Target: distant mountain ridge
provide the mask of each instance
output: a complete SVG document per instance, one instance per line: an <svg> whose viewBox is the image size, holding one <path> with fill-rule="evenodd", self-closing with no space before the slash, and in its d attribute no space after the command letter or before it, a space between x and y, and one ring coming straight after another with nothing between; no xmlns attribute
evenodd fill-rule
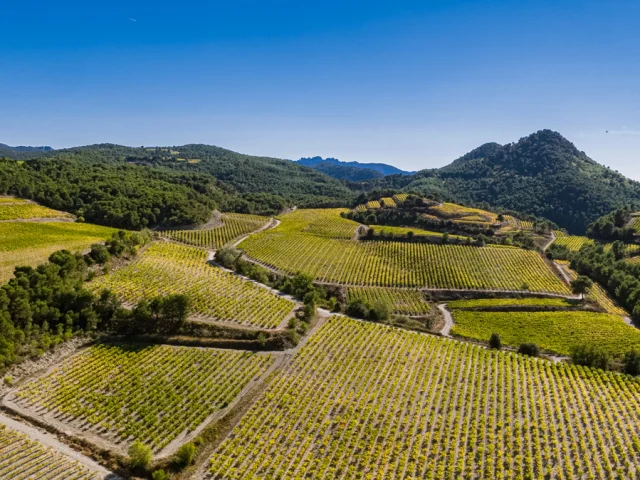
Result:
<svg viewBox="0 0 640 480"><path fill-rule="evenodd" d="M54 150L52 147L48 146L11 146L4 144L0 143L0 150L6 149L7 150L12 150L18 152L35 152L37 151L50 152Z"/></svg>
<svg viewBox="0 0 640 480"><path fill-rule="evenodd" d="M346 162L331 157L323 158L319 156L313 157L304 157L296 161L300 164L309 167L315 168L319 165L331 164L344 167L349 167L376 171L386 176L396 174L408 175L416 172L405 171L391 165L380 163L361 163L356 161Z"/></svg>

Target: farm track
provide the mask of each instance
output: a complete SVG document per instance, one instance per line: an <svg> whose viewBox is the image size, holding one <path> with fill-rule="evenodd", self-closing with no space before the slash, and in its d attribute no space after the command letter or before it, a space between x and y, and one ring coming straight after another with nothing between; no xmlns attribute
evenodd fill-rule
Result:
<svg viewBox="0 0 640 480"><path fill-rule="evenodd" d="M443 316L444 321L444 325L440 332L444 337L451 337L450 333L452 328L454 327L454 323L453 318L451 314L447 308L447 303L437 305Z"/></svg>

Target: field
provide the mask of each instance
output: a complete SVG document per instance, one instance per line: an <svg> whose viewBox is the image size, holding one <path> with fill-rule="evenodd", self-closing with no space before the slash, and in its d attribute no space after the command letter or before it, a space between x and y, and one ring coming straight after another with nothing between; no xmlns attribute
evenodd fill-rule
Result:
<svg viewBox="0 0 640 480"><path fill-rule="evenodd" d="M487 350L473 345L335 316L317 331L283 372L271 380L267 391L210 458L210 478L219 479L277 478L288 479L403 479L408 478L449 479L638 478L640 448L640 383L619 375L553 363L529 357Z"/></svg>
<svg viewBox="0 0 640 480"><path fill-rule="evenodd" d="M116 229L89 224L62 222L50 223L9 222L0 224L0 282L5 282L11 278L15 267L24 265L35 266L45 262L52 253L61 249L66 249L71 251L84 250L94 243L101 242L109 238Z"/></svg>
<svg viewBox="0 0 640 480"><path fill-rule="evenodd" d="M30 440L27 436L8 427L0 424L0 479L27 479L50 480L56 479L75 480L99 480L102 476L90 470L81 464L62 454L36 441Z"/></svg>
<svg viewBox="0 0 640 480"><path fill-rule="evenodd" d="M640 348L640 330L626 324L616 315L578 311L556 312L485 312L454 310L453 314L455 325L451 334L466 338L488 341L492 333L498 333L503 344L516 347L523 343L535 343L542 349L565 355L569 355L575 346L588 344L597 345L613 355L623 355L630 350Z"/></svg>
<svg viewBox="0 0 640 480"><path fill-rule="evenodd" d="M18 199L10 199L10 201L6 201L0 202L0 221L23 219L46 218L73 218L67 213L58 211L47 208L33 203L22 201Z"/></svg>
<svg viewBox="0 0 640 480"><path fill-rule="evenodd" d="M570 251L578 251L585 245L590 245L594 243L593 239L583 236L564 236L556 238L554 244L562 246L566 246Z"/></svg>
<svg viewBox="0 0 640 480"><path fill-rule="evenodd" d="M522 290L525 286L531 291L570 294L568 287L557 278L538 253L514 248L495 246L480 247L389 242L360 242L336 239L317 232L311 227L304 229L303 211L296 211L297 216L291 222L288 214L282 217L282 223L276 228L252 236L243 242L242 247L249 256L273 268L292 274L301 271L309 274L321 281L345 285L401 287L506 290Z"/></svg>
<svg viewBox="0 0 640 480"><path fill-rule="evenodd" d="M380 225L372 225L371 227L374 231L376 235L382 234L385 235L391 235L395 236L406 237L409 232L413 232L413 237L432 237L441 239L444 233L440 232L435 232L412 227L403 227ZM449 235L449 239L466 240L467 237L455 235Z"/></svg>
<svg viewBox="0 0 640 480"><path fill-rule="evenodd" d="M140 439L157 453L181 434L192 432L214 413L228 406L248 382L264 373L273 360L270 356L238 351L163 346L135 347L98 345L87 349L73 356L43 376L22 386L15 392L14 401L22 407L48 412L65 424L70 424L84 431L89 430L114 443L126 445Z"/></svg>
<svg viewBox="0 0 640 480"><path fill-rule="evenodd" d="M381 299L385 301L391 306L393 313L415 316L424 315L430 312L432 305L427 301L422 293L418 290L394 288L372 287L347 287L346 292L348 302L355 300L362 300L372 304L376 300Z"/></svg>
<svg viewBox="0 0 640 480"><path fill-rule="evenodd" d="M570 307L574 305L566 299L560 298L498 298L494 299L483 299L461 300L447 302L449 309L473 309L480 308L503 307L517 307L521 306L546 307Z"/></svg>
<svg viewBox="0 0 640 480"><path fill-rule="evenodd" d="M431 211L439 217L452 220L465 221L472 223L487 223L492 224L497 222L497 215L491 212L479 209L466 207L460 205L449 203L443 203L443 205L431 207Z"/></svg>
<svg viewBox="0 0 640 480"><path fill-rule="evenodd" d="M131 304L135 303L144 298L148 299L161 295L183 293L190 297L192 314L210 320L240 324L252 327L277 328L294 309L295 304L266 289L222 269L207 264L207 252L197 248L166 242L156 242L150 246L132 263L105 276L99 277L88 285L93 290L98 292L104 289L110 289L123 300Z"/></svg>
<svg viewBox="0 0 640 480"><path fill-rule="evenodd" d="M169 230L162 233L164 237L186 244L212 249L217 249L236 239L261 228L267 224L270 218L260 216L230 213L221 215L222 225L216 226L212 228L203 230Z"/></svg>
<svg viewBox="0 0 640 480"><path fill-rule="evenodd" d="M638 233L640 233L640 217L636 216L636 217L632 219L629 225L632 228Z"/></svg>

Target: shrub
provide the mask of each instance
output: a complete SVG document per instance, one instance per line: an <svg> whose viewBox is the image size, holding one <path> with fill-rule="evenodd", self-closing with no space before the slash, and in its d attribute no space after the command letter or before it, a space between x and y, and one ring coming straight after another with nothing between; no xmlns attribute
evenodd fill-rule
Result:
<svg viewBox="0 0 640 480"><path fill-rule="evenodd" d="M522 343L518 349L518 353L535 357L539 356L540 353L539 348L536 344L532 343Z"/></svg>
<svg viewBox="0 0 640 480"><path fill-rule="evenodd" d="M381 298L377 298L374 302L369 311L369 319L377 321L386 320L390 317L391 307L388 302Z"/></svg>
<svg viewBox="0 0 640 480"><path fill-rule="evenodd" d="M176 463L179 465L184 467L190 465L193 461L196 451L196 447L192 442L188 442L181 446L177 451L175 455Z"/></svg>
<svg viewBox="0 0 640 480"><path fill-rule="evenodd" d="M132 468L141 468L146 469L149 465L151 461L152 457L152 452L150 447L145 445L139 441L135 441L131 446L128 451L129 459L130 464Z"/></svg>
<svg viewBox="0 0 640 480"><path fill-rule="evenodd" d="M500 337L497 333L493 333L490 338L489 340L489 344L490 348L498 350L502 349L502 345Z"/></svg>
<svg viewBox="0 0 640 480"><path fill-rule="evenodd" d="M364 302L360 300L354 300L349 302L347 306L346 313L351 316L358 318L365 319L369 318L369 309L368 305Z"/></svg>
<svg viewBox="0 0 640 480"><path fill-rule="evenodd" d="M163 470L157 470L153 472L152 476L152 480L169 480L170 477L168 473Z"/></svg>
<svg viewBox="0 0 640 480"><path fill-rule="evenodd" d="M635 376L640 375L640 351L635 350L629 352L625 355L624 362L624 373Z"/></svg>

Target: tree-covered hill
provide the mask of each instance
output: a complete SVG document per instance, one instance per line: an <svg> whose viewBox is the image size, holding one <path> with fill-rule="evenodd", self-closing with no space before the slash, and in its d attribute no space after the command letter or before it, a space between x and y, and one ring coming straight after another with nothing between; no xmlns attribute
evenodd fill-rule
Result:
<svg viewBox="0 0 640 480"><path fill-rule="evenodd" d="M349 181L355 182L384 177L384 174L372 169L349 166L324 161L315 164L311 167L314 169L337 179L343 179Z"/></svg>
<svg viewBox="0 0 640 480"><path fill-rule="evenodd" d="M297 160L297 163L323 171L327 164L332 164L339 167L347 167L366 170L371 170L381 173L381 176L397 174L409 174L415 172L408 172L391 165L380 163L361 163L356 161L346 162L331 157L325 158L318 156L314 157L308 157ZM339 174L342 170L338 169L334 171ZM372 179L377 177L368 177ZM345 178L343 177L335 177L338 178Z"/></svg>
<svg viewBox="0 0 640 480"><path fill-rule="evenodd" d="M371 186L397 188L424 194L438 194L441 198L469 203L485 202L495 207L501 207L547 218L575 233L584 233L588 224L605 214L617 208L640 200L640 183L629 179L591 159L558 133L548 130L542 130L511 144L501 146L494 143L485 144L443 168L419 171L416 175L404 177L394 176L371 182Z"/></svg>

